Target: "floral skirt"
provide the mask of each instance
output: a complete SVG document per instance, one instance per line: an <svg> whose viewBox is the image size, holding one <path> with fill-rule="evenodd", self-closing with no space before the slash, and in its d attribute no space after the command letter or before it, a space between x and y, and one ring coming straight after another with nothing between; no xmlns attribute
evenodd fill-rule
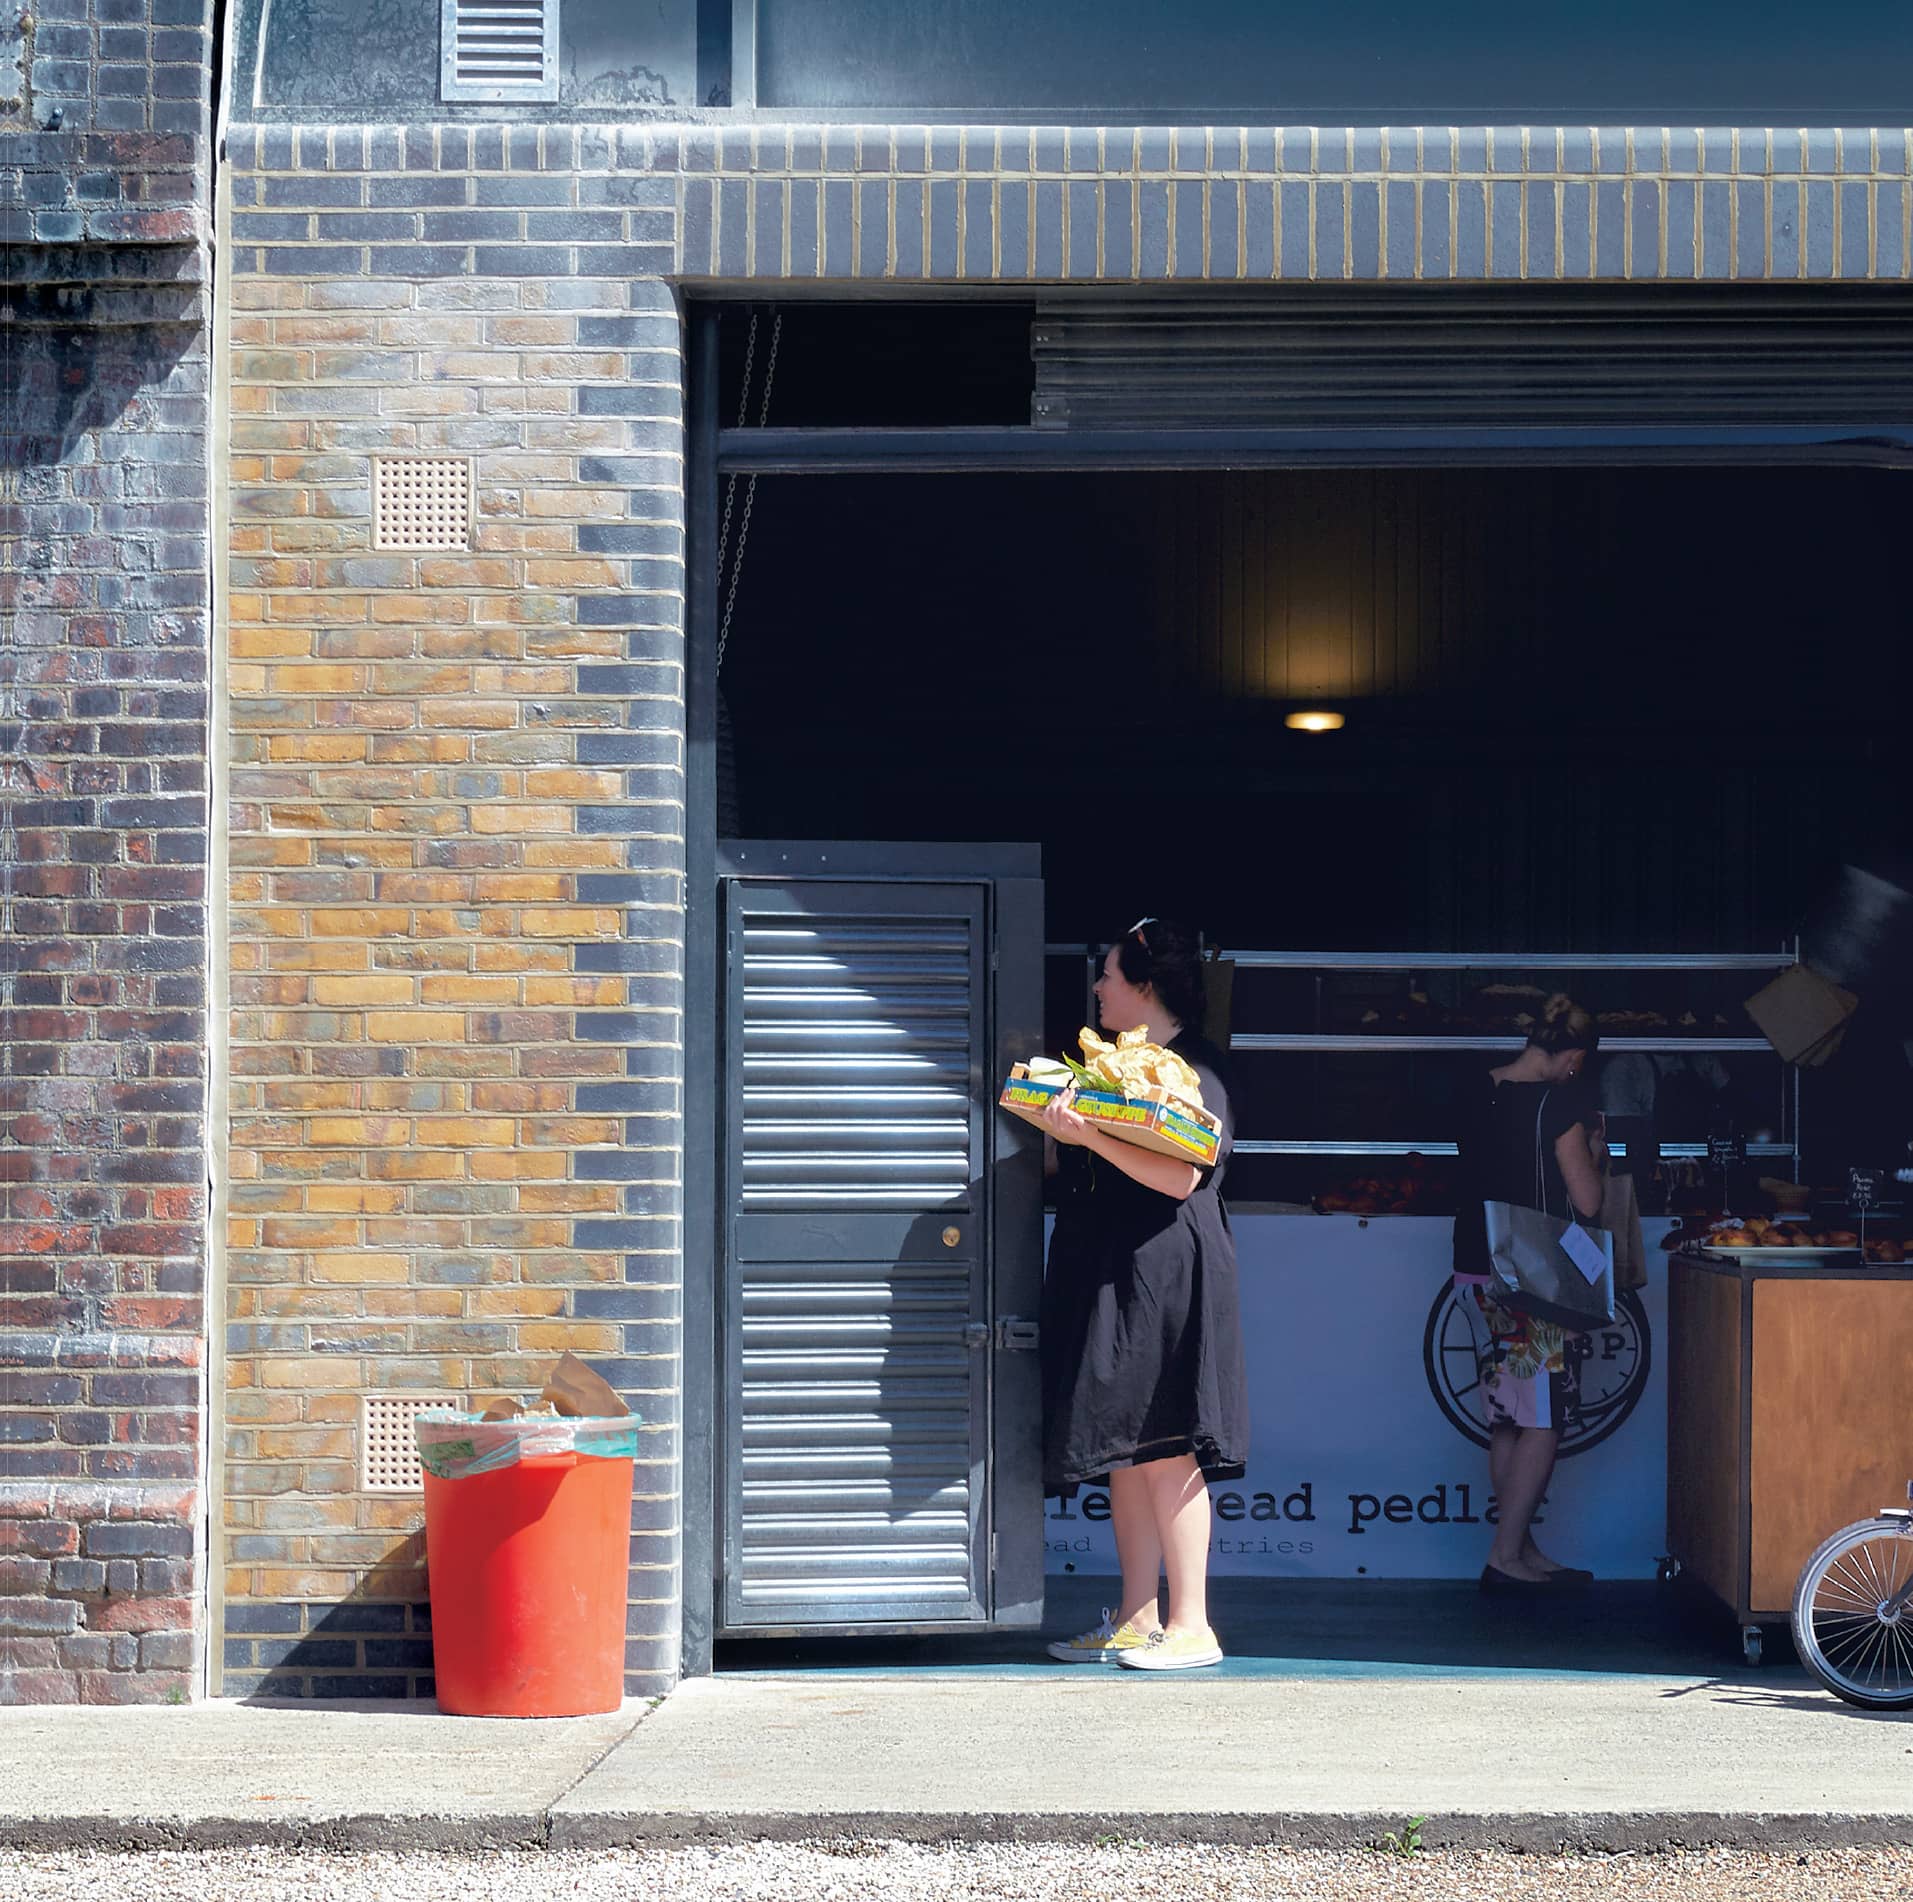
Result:
<svg viewBox="0 0 1913 1902"><path fill-rule="evenodd" d="M1505 1308L1485 1285L1474 1285L1468 1311L1474 1337L1485 1412L1490 1425L1563 1429L1578 1406L1580 1361L1568 1344L1579 1337L1560 1326Z"/></svg>

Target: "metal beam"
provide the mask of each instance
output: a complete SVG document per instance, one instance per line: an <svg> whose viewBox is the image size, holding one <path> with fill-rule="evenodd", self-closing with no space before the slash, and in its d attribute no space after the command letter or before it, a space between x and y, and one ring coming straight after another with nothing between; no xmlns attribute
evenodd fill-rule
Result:
<svg viewBox="0 0 1913 1902"><path fill-rule="evenodd" d="M1477 428L1432 430L1243 428L1059 429L1029 426L870 428L725 428L718 437L721 470L781 474L1343 467L1635 465L1695 466L1726 465L1913 467L1913 424L1866 432L1843 426L1754 426Z"/></svg>

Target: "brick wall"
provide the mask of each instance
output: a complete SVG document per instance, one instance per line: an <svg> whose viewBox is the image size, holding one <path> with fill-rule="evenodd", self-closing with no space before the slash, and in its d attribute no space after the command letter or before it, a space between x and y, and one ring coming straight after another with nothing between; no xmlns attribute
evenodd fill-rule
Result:
<svg viewBox="0 0 1913 1902"><path fill-rule="evenodd" d="M223 1649L226 1688L324 1694L419 1692L428 1684L417 1502L356 1491L359 1396L384 1387L475 1396L525 1387L565 1344L605 1364L645 1416L628 1662L632 1690L658 1689L675 1674L680 1591L679 1494L680 1288L679 1244L682 879L682 364L673 282L808 285L1378 279L1901 277L1913 266L1913 137L1897 133L1622 130L632 128L525 124L239 128L232 143L231 1058ZM481 519L468 551L382 554L370 540L371 458L394 452L472 457Z"/></svg>
<svg viewBox="0 0 1913 1902"><path fill-rule="evenodd" d="M46 0L0 10L0 242L10 247L0 285L0 655L0 1702L182 1698L193 1686L204 1386L207 521L208 320L206 306L208 10L195 0Z"/></svg>
<svg viewBox="0 0 1913 1902"><path fill-rule="evenodd" d="M634 1690L667 1684L676 1667L679 1097L682 934L682 367L675 299L654 277L671 251L673 184L581 178L555 139L312 130L237 134L234 155L229 693L231 1089L222 1658L228 1692L385 1696L429 1689L419 1498L358 1491L360 1394L384 1388L476 1398L534 1389L565 1347L590 1356L644 1417L628 1660ZM478 509L469 549L386 553L372 545L371 460L382 452L470 458Z"/></svg>
<svg viewBox="0 0 1913 1902"><path fill-rule="evenodd" d="M208 323L204 299L204 145L197 138L0 132L0 239L10 243L0 297L0 899L0 1702L184 1698L193 1685L204 1383L208 553L207 512Z"/></svg>
<svg viewBox="0 0 1913 1902"><path fill-rule="evenodd" d="M211 81L210 44L211 9L206 0L0 0L0 129L196 134L203 131Z"/></svg>

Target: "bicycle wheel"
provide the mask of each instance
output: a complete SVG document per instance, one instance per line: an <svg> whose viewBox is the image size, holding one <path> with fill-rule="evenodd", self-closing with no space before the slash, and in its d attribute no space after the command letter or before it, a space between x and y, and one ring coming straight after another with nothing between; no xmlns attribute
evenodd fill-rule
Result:
<svg viewBox="0 0 1913 1902"><path fill-rule="evenodd" d="M1913 1519L1895 1516L1856 1522L1835 1533L1811 1556L1798 1581L1791 1614L1796 1651L1812 1675L1838 1698L1865 1709L1886 1710L1913 1709L1913 1601L1896 1609L1891 1601L1913 1575Z"/></svg>

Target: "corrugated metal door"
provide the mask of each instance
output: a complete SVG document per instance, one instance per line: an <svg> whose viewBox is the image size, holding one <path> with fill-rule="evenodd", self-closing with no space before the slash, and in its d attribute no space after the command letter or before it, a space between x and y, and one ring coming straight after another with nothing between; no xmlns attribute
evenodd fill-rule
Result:
<svg viewBox="0 0 1913 1902"><path fill-rule="evenodd" d="M726 1259L721 1311L726 1473L721 1602L723 1627L734 1632L1021 1622L1040 1601L1040 1538L1016 1541L1025 1571L1033 1545L1037 1580L1004 1578L998 1526L1020 1501L1033 1529L1041 1513L1031 1407L1015 1406L1020 1430L999 1446L992 1426L995 1388L1033 1383L1035 1356L1004 1327L994 1287L992 885L737 879L726 884L725 1155Z"/></svg>

